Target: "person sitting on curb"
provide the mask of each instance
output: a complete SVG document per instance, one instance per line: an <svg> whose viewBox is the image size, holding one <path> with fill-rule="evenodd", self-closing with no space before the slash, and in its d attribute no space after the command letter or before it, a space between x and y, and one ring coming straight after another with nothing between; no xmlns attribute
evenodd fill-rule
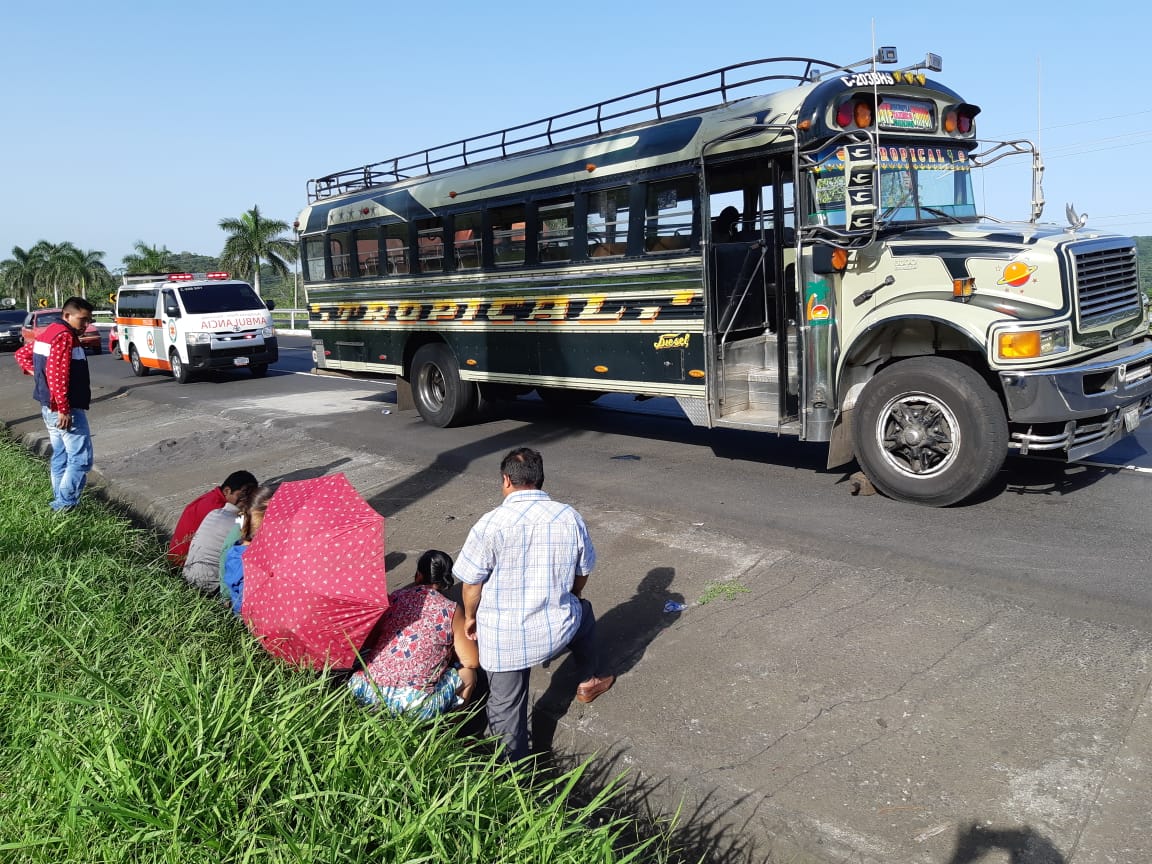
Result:
<svg viewBox="0 0 1152 864"><path fill-rule="evenodd" d="M220 573L220 590L222 598L229 602L234 613L239 616L242 604L244 574L243 571L243 556L262 525L265 514L274 492L272 488L265 486L259 486L252 493L242 507L239 524L225 541L225 547L220 556L218 572Z"/></svg>
<svg viewBox="0 0 1152 864"><path fill-rule="evenodd" d="M191 585L209 594L216 594L220 587L220 558L227 540L240 518L241 511L247 506L247 491L245 490L222 507L207 514L193 536L182 571L183 578Z"/></svg>
<svg viewBox="0 0 1152 864"><path fill-rule="evenodd" d="M184 568L192 538L208 514L229 504L235 506L241 496L246 495L258 485L255 475L247 471L241 470L230 474L219 487L214 488L197 497L185 507L175 526L167 554L168 561L176 568Z"/></svg>
<svg viewBox="0 0 1152 864"><path fill-rule="evenodd" d="M470 532L453 571L462 582L468 637L478 639L480 663L488 677L487 717L492 733L503 738L505 756L514 761L529 756L527 706L530 669L566 649L571 651L582 673L576 700L588 704L612 687L616 676L601 673L596 649L595 620L590 603L580 596L595 563L595 552L582 517L573 507L552 500L542 489L544 477L542 456L535 450L521 447L508 453L500 464L503 504L481 517Z"/></svg>
<svg viewBox="0 0 1152 864"><path fill-rule="evenodd" d="M350 677L348 685L360 702L398 714L409 713L422 719L430 719L469 702L476 685L479 660L476 643L467 637L463 609L444 595L454 584L452 558L440 550L428 550L419 558L413 583L390 593L388 608L370 635L362 652L364 666Z"/></svg>

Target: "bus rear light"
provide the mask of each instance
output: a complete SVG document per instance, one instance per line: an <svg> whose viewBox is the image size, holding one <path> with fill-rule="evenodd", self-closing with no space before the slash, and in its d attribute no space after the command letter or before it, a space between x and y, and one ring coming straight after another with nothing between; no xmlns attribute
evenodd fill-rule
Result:
<svg viewBox="0 0 1152 864"><path fill-rule="evenodd" d="M694 369L687 371L690 378L700 379L705 377L705 373L704 370Z"/></svg>
<svg viewBox="0 0 1152 864"><path fill-rule="evenodd" d="M474 367L478 365L478 361L473 358L468 358L465 362L466 366Z"/></svg>
<svg viewBox="0 0 1152 864"><path fill-rule="evenodd" d="M963 113L959 115L957 123L957 130L962 134L969 134L972 130L972 117Z"/></svg>
<svg viewBox="0 0 1152 864"><path fill-rule="evenodd" d="M855 105L854 110L854 120L857 127L862 128L872 127L873 117L871 105L866 100L858 100Z"/></svg>
<svg viewBox="0 0 1152 864"><path fill-rule="evenodd" d="M840 127L845 128L851 125L853 117L853 109L851 101L840 104L837 110L836 121Z"/></svg>
<svg viewBox="0 0 1152 864"><path fill-rule="evenodd" d="M957 130L958 126L958 117L956 111L948 111L944 118L944 131L950 134L954 134Z"/></svg>
<svg viewBox="0 0 1152 864"><path fill-rule="evenodd" d="M603 365L597 365L593 367L594 371L598 373L603 374L608 372L608 367Z"/></svg>

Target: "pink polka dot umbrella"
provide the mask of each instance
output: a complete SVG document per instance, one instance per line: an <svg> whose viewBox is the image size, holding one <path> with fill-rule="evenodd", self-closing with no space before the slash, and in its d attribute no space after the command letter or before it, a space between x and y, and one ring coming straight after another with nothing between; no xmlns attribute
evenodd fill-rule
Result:
<svg viewBox="0 0 1152 864"><path fill-rule="evenodd" d="M367 635L389 605L385 574L384 519L358 495L343 473L308 480L283 482L272 496L263 524L243 558L244 586L241 616L252 633L269 652L289 663L317 668L350 668Z"/></svg>

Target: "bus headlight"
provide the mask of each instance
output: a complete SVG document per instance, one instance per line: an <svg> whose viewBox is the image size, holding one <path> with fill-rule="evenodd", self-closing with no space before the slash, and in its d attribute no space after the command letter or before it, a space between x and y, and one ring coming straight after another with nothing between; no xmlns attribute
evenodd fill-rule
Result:
<svg viewBox="0 0 1152 864"><path fill-rule="evenodd" d="M1069 328L1065 325L1041 330L1024 330L1002 331L997 335L996 344L997 359L1007 361L1032 359L1061 353L1069 350Z"/></svg>
<svg viewBox="0 0 1152 864"><path fill-rule="evenodd" d="M212 334L209 332L190 332L186 334L186 344L190 345L203 344L210 344Z"/></svg>
<svg viewBox="0 0 1152 864"><path fill-rule="evenodd" d="M276 332L274 326L269 326L262 328L261 333L262 337L266 339L274 337Z"/></svg>

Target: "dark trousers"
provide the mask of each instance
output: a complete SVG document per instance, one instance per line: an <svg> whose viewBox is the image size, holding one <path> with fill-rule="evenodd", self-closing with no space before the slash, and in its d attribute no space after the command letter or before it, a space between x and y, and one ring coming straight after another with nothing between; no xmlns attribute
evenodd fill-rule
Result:
<svg viewBox="0 0 1152 864"><path fill-rule="evenodd" d="M491 733L501 738L505 745L505 757L513 761L529 756L528 705L530 669L488 672L489 692L486 711ZM579 628L564 650L571 651L578 668L581 682L596 675L599 669L595 640L595 619L591 605L587 600L581 599L581 620Z"/></svg>

